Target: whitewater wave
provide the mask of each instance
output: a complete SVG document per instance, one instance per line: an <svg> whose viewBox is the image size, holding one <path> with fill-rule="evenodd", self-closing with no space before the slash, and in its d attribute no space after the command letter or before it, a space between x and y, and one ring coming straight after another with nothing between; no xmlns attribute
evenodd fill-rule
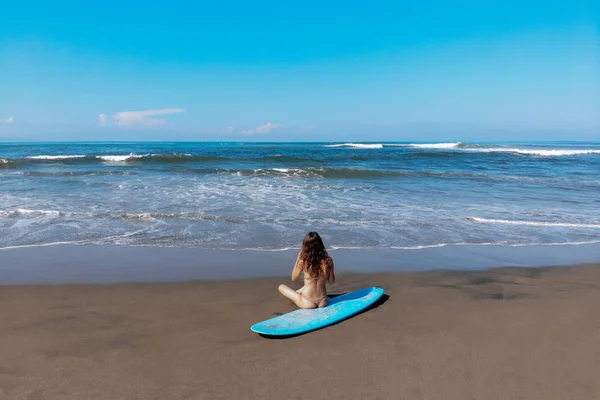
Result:
<svg viewBox="0 0 600 400"><path fill-rule="evenodd" d="M464 144L461 142L455 142L453 143L440 143L418 144L396 145L392 145L394 146L398 146L415 148L426 149L455 149L460 147Z"/></svg>
<svg viewBox="0 0 600 400"><path fill-rule="evenodd" d="M16 209L18 210L0 210L0 217L37 217L41 216L62 217L86 217L115 219L148 221L168 219L180 219L227 222L234 223L246 223L254 221L252 218L244 218L232 216L223 216L198 213L157 213L147 212L139 213L117 212L102 212L96 213L72 211L44 210Z"/></svg>
<svg viewBox="0 0 600 400"><path fill-rule="evenodd" d="M17 245L10 246L0 247L0 250L10 250L27 248L46 247L61 245L73 245L90 244L94 244L94 241L84 240L77 241L65 241L51 242L35 244L31 244Z"/></svg>
<svg viewBox="0 0 600 400"><path fill-rule="evenodd" d="M63 177L86 176L92 176L99 175L97 176L116 175L138 175L138 173L133 171L122 171L118 170L114 171L109 170L107 171L22 171L17 174L28 176L32 176L43 177L47 176L52 177Z"/></svg>
<svg viewBox="0 0 600 400"><path fill-rule="evenodd" d="M324 147L349 147L353 148L376 149L380 149L386 147L402 147L411 148L434 149L450 149L459 148L465 145L464 143L460 142L453 142L451 143L414 143L406 144L384 143L354 143L332 144L327 145Z"/></svg>
<svg viewBox="0 0 600 400"><path fill-rule="evenodd" d="M524 155L538 156L551 157L568 156L585 155L600 154L600 149L530 149L508 148L468 148L464 151L483 153L510 153Z"/></svg>
<svg viewBox="0 0 600 400"><path fill-rule="evenodd" d="M46 216L67 218L72 217L97 218L114 219L136 221L177 220L213 221L240 224L257 222L268 223L308 223L323 222L331 225L352 226L359 226L377 223L377 221L350 221L327 219L285 218L280 219L264 218L257 218L217 215L190 212L176 213L161 213L145 212L141 213L119 212L99 212L95 213L71 211L18 209L16 210L0 210L0 217L33 217Z"/></svg>
<svg viewBox="0 0 600 400"><path fill-rule="evenodd" d="M29 156L25 158L36 160L56 160L71 159L84 158L87 156L83 155L40 155L36 156Z"/></svg>
<svg viewBox="0 0 600 400"><path fill-rule="evenodd" d="M96 156L98 159L109 162L123 162L129 160L137 159L145 157L157 156L156 155L150 154L142 154L144 155L134 154L132 153L128 155L110 155Z"/></svg>
<svg viewBox="0 0 600 400"><path fill-rule="evenodd" d="M0 216L8 217L21 216L40 216L44 215L51 216L60 216L61 212L53 210L38 210L20 209L15 210L0 210Z"/></svg>
<svg viewBox="0 0 600 400"><path fill-rule="evenodd" d="M0 169L11 168L12 168L16 165L15 164L14 160L8 159L0 158Z"/></svg>
<svg viewBox="0 0 600 400"><path fill-rule="evenodd" d="M369 149L381 149L385 147L391 147L410 148L428 150L459 150L463 152L480 153L509 153L519 155L551 157L589 155L600 154L600 149L532 149L513 147L483 147L487 145L471 144L460 142L444 142L440 143L410 143L406 144L394 143L354 143L332 144L326 145L326 147L343 147Z"/></svg>
<svg viewBox="0 0 600 400"><path fill-rule="evenodd" d="M509 153L522 155L537 156L552 157L600 154L600 149L526 149L514 147L481 147L484 145L473 144L469 144L462 142L454 142L450 143L413 144L386 144L383 146L406 147L424 149L454 149L466 152L485 153Z"/></svg>
<svg viewBox="0 0 600 400"><path fill-rule="evenodd" d="M352 148L369 149L381 149L385 146L382 144L374 144L370 143L366 144L358 143L346 143L342 144L334 144L326 145L326 147L348 147Z"/></svg>
<svg viewBox="0 0 600 400"><path fill-rule="evenodd" d="M112 240L126 238L130 237L135 236L146 231L146 229L142 229L137 231L127 233L120 235L116 235L108 236L100 238L92 239L86 239L70 241L63 241L40 243L32 244L14 245L12 246L0 247L0 250L7 250L27 248L42 247L47 247L61 245L91 245L112 244L116 244L119 242L111 242ZM131 244L134 246L136 244Z"/></svg>
<svg viewBox="0 0 600 400"><path fill-rule="evenodd" d="M132 153L128 155L107 155L97 156L95 157L104 161L113 162L121 162L131 160L147 159L151 160L164 161L168 161L187 160L193 157L200 159L208 158L204 156L194 156L190 154L177 154L179 153L171 154L134 154Z"/></svg>
<svg viewBox="0 0 600 400"><path fill-rule="evenodd" d="M132 160L136 160L145 159L150 160L171 162L176 161L186 161L192 159L202 160L209 159L219 159L219 157L202 155L194 156L190 154L181 154L177 153L171 154L139 154L132 153L124 155L46 155L28 156L23 159L12 160L10 159L0 159L0 164L21 161L59 161L63 160L68 161L78 161L82 162L87 161L97 161L99 160L109 162L122 162Z"/></svg>
<svg viewBox="0 0 600 400"><path fill-rule="evenodd" d="M600 224L586 224L578 223L556 222L531 221L521 220L514 220L492 219L483 218L475 217L471 217L466 219L477 223L500 224L518 225L533 226L556 227L590 228L593 229L600 229Z"/></svg>
<svg viewBox="0 0 600 400"><path fill-rule="evenodd" d="M14 210L0 210L0 217L7 217L11 218L18 217L30 218L35 217L55 217L68 218L77 217L143 221L172 220L178 219L185 220L210 221L242 224L255 222L284 224L291 223L325 223L329 225L354 226L377 225L385 221L379 220L351 220L296 218L257 218L207 214L192 212L173 213L145 212L138 213L113 211L99 212L66 211L54 210L31 209L18 209ZM551 222L537 221L492 219L476 217L469 217L464 220L482 224L501 224L531 226L600 229L600 224L593 223L591 224L562 222ZM462 245L462 243L453 243L450 245ZM504 243L488 243L500 245Z"/></svg>
<svg viewBox="0 0 600 400"><path fill-rule="evenodd" d="M576 246L596 244L600 243L600 240L595 240L591 241L567 242L534 243L519 243L497 242L473 243L462 242L456 243L444 243L428 245L414 246L393 246L389 249L400 250L419 250L437 248L450 247L454 246L463 247L486 247L490 246L507 247L534 247L549 246L553 247L558 246Z"/></svg>
<svg viewBox="0 0 600 400"><path fill-rule="evenodd" d="M503 242L493 243L467 243L463 242L459 243L443 243L427 245L413 246L333 246L329 248L332 251L357 250L385 250L408 251L414 251L448 247L471 247L541 247L576 246L599 244L600 240L595 241L567 242L545 243L514 243L512 244ZM27 248L56 246L59 245L123 245L118 239L126 238L134 236L144 232L144 230L140 230L135 232L93 239L89 239L70 241L62 241L31 244L16 245L0 247L0 251ZM299 247L292 246L288 247L275 248L261 247L240 248L232 247L219 247L218 250L229 251L254 252L275 252L298 251ZM125 245L133 247L143 247L184 248L197 247L197 245L177 245L161 243L127 242Z"/></svg>
<svg viewBox="0 0 600 400"><path fill-rule="evenodd" d="M407 246L393 246L387 247L371 246L330 246L331 250L384 250L388 249L393 250L406 250L410 251L419 250L425 250L457 246L455 247L522 247L561 246L576 246L596 244L600 243L600 240L595 240L593 241L567 242L537 243L519 243L497 242L473 243L464 242L450 243L440 243L423 245ZM282 250L286 250L289 248L281 249Z"/></svg>
<svg viewBox="0 0 600 400"><path fill-rule="evenodd" d="M37 217L41 216L98 218L145 221L166 220L174 220L178 219L183 220L209 221L233 223L239 224L244 223L260 222L267 223L307 223L324 222L331 225L353 226L370 225L378 221L350 221L327 219L285 218L279 219L257 218L217 215L190 212L176 213L161 213L145 212L141 213L119 212L101 212L95 213L71 211L18 209L16 210L0 210L0 217Z"/></svg>

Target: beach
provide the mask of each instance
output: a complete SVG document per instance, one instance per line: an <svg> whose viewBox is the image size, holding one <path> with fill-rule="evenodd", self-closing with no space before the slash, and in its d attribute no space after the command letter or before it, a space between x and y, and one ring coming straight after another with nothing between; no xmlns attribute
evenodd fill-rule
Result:
<svg viewBox="0 0 600 400"><path fill-rule="evenodd" d="M585 399L600 398L597 375L600 367L600 296L599 142L441 143L384 142L378 143L107 142L6 143L0 146L0 399L18 400L121 399ZM305 233L318 230L335 262L338 281L328 290L332 296L371 286L384 287L385 297L375 308L326 329L287 339L266 339L250 331L252 324L295 310L276 290L280 283L290 284L290 272Z"/></svg>
<svg viewBox="0 0 600 400"><path fill-rule="evenodd" d="M416 272L340 273L329 294L338 294L369 286L384 286L386 295L373 309L326 329L287 339L266 339L249 331L251 324L295 309L292 304L277 293L277 284L290 281L287 276L240 279L152 283L0 285L0 349L0 398L13 399L306 399L472 399L592 399L600 397L600 384L597 378L600 356L600 312L600 264L567 267L507 268L480 270L445 270Z"/></svg>
<svg viewBox="0 0 600 400"><path fill-rule="evenodd" d="M416 399L600 399L597 375L600 357L598 305L600 278L598 143L422 143L396 142L374 143L67 142L2 144L0 155L0 347L0 398L13 399ZM318 230L336 264L337 282L329 291L334 295L372 286L384 287L386 295L376 308L333 326L292 339L267 339L249 331L251 325L295 309L276 289L280 283L290 284L289 276L303 236Z"/></svg>
<svg viewBox="0 0 600 400"><path fill-rule="evenodd" d="M597 22L600 2L509 3L505 2L355 2L169 2L47 2L3 2L0 30L0 400L316 400L600 400L600 33Z"/></svg>

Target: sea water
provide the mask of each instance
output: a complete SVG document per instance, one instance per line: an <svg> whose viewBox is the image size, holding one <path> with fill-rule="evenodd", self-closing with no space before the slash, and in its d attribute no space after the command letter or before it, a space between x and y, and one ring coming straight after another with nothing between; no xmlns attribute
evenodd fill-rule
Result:
<svg viewBox="0 0 600 400"><path fill-rule="evenodd" d="M519 246L547 245L564 246L600 242L600 143L513 143L509 144L447 143L152 143L0 143L0 249L61 243L180 247L215 249L275 251L299 247L305 232L320 231L329 249L354 248L419 249L444 246L482 245Z"/></svg>

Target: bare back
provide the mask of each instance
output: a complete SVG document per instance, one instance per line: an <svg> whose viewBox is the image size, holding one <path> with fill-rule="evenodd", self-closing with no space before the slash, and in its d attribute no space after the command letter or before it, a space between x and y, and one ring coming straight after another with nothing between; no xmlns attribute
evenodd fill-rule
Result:
<svg viewBox="0 0 600 400"><path fill-rule="evenodd" d="M329 257L321 261L321 273L317 276L311 276L304 264L300 254L299 254L292 273L292 280L296 280L302 271L304 274L304 286L301 293L304 298L311 302L320 303L327 298L326 282L333 283L335 282L334 266L333 260Z"/></svg>

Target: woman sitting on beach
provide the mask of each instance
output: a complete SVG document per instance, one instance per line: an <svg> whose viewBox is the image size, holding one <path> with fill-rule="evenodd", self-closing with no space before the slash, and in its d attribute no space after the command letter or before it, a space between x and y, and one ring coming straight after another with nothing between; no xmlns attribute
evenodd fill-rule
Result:
<svg viewBox="0 0 600 400"><path fill-rule="evenodd" d="M324 307L328 305L328 298L326 288L326 281L331 284L335 283L334 264L332 259L328 254L322 240L317 232L309 232L304 238L301 251L298 255L296 262L293 269L291 278L293 282L304 272L304 286L300 289L296 291L285 285L279 285L279 292L296 304L299 308L310 309Z"/></svg>

